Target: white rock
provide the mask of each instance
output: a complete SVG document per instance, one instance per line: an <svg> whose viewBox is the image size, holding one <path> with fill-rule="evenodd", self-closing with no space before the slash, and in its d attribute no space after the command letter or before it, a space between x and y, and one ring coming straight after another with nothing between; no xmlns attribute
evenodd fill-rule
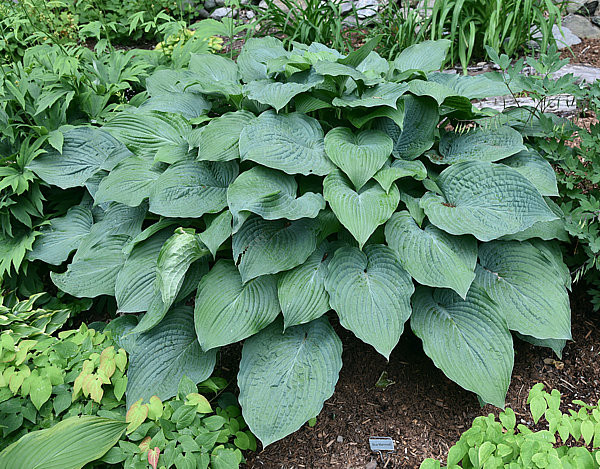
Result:
<svg viewBox="0 0 600 469"><path fill-rule="evenodd" d="M552 32L557 44L559 50L581 43L581 39L568 28L569 27L563 26L561 31L557 25L553 25Z"/></svg>
<svg viewBox="0 0 600 469"><path fill-rule="evenodd" d="M256 16L254 12L252 10L248 10L247 12L246 10L246 17L251 20Z"/></svg>
<svg viewBox="0 0 600 469"><path fill-rule="evenodd" d="M238 12L235 10L229 7L221 7L216 9L211 13L210 18L217 20L220 20L226 17L236 17Z"/></svg>

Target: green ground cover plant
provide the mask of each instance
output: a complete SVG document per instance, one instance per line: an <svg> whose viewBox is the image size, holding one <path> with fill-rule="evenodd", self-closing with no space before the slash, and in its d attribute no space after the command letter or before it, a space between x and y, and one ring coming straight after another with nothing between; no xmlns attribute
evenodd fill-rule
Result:
<svg viewBox="0 0 600 469"><path fill-rule="evenodd" d="M561 214L549 197L558 195L554 171L518 129L520 124L475 109L470 99L505 94L505 84L491 76L464 77L439 73L451 43L444 40L413 45L390 62L374 52L378 38L346 55L317 43L286 48L275 38L249 39L236 61L212 54L192 55L187 68L159 70L145 80L148 94L113 113L102 126L78 125L65 131L61 150L48 145L26 167L47 185L77 195L81 201L50 216L26 257L34 265L48 270L56 288L77 298L115 298L118 310L130 318L125 336L137 344L129 353L126 398L128 408L155 395L163 401L176 396L183 374L196 384L212 375L218 348L244 340L238 380L243 418L265 446L289 434L319 413L325 400L332 395L341 365L342 344L330 324L332 318L388 359L407 324L423 342L425 351L446 375L487 402L503 407L513 365L513 330L528 340L560 350L570 336L569 275L556 241L565 235Z"/></svg>
<svg viewBox="0 0 600 469"><path fill-rule="evenodd" d="M525 424L517 423L515 412L509 408L500 414L498 419L492 414L475 418L472 428L463 433L459 441L448 451L446 469L463 468L523 468L592 469L600 467L600 404L589 405L581 401L575 401L565 414L561 410L561 395L556 389L546 393L543 384L538 383L531 390L527 401L534 425L545 419L549 429L536 431ZM421 464L420 469L438 469L443 466L440 461L428 459Z"/></svg>

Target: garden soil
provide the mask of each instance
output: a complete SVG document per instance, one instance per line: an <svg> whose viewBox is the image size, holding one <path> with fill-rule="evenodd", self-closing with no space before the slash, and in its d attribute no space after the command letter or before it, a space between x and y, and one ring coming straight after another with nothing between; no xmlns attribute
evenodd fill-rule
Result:
<svg viewBox="0 0 600 469"><path fill-rule="evenodd" d="M326 403L313 428L306 425L289 437L248 455L246 468L250 469L415 468L427 457L444 458L449 448L470 425L476 416L499 412L492 406L480 407L475 395L462 389L445 377L424 354L420 340L407 330L392 354L389 363L369 346L359 341L332 316L331 320L344 345L343 366L334 395ZM563 403L578 399L595 404L600 398L600 313L594 312L582 290L572 295L573 323L573 341L569 341L560 360L550 349L540 348L515 339L515 365L506 404L516 411L518 422L532 425L526 403L529 388L539 382L563 393ZM369 436L389 436L395 441L395 452L383 458L369 450ZM233 378L240 355L239 345L224 349L220 362L222 371ZM383 372L387 372L387 379L396 382L385 388L375 386Z"/></svg>

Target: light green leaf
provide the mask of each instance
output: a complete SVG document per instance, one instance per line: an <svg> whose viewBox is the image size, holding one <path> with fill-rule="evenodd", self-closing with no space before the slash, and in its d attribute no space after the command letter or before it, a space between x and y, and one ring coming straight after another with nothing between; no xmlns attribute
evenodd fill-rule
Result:
<svg viewBox="0 0 600 469"><path fill-rule="evenodd" d="M211 107L211 102L201 95L191 92L165 92L151 97L140 105L139 109L143 111L158 111L167 112L173 114L179 114L188 119L193 119L207 114Z"/></svg>
<svg viewBox="0 0 600 469"><path fill-rule="evenodd" d="M278 111L285 107L296 95L308 91L323 82L324 78L312 73L307 73L301 72L302 78L292 75L286 83L278 82L272 79L259 80L250 82L243 87L245 95L249 98L270 106L274 108Z"/></svg>
<svg viewBox="0 0 600 469"><path fill-rule="evenodd" d="M49 224L40 227L40 233L36 238L32 249L28 254L28 259L33 260L41 260L49 264L58 265L65 261L71 252L77 248L81 241L89 232L93 223L92 213L87 208L80 206L75 206L70 208L65 216L51 219Z"/></svg>
<svg viewBox="0 0 600 469"><path fill-rule="evenodd" d="M492 79L485 74L473 76L465 76L461 74L451 74L440 72L429 73L427 78L430 81L438 83L452 89L457 96L463 96L470 100L475 99L481 99L489 97L503 96L509 94L509 90L504 82ZM514 80L511 84L511 90L515 85ZM515 89L516 93L522 89Z"/></svg>
<svg viewBox="0 0 600 469"><path fill-rule="evenodd" d="M544 253L528 242L504 241L481 244L479 250L479 264L476 269L477 281L498 305L501 312L506 319L509 328L523 334L542 339L571 339L571 328L569 298L560 273Z"/></svg>
<svg viewBox="0 0 600 469"><path fill-rule="evenodd" d="M369 79L362 73L355 68L351 66L336 62L322 60L314 63L313 67L316 73L320 75L334 77L346 77L351 78L355 81L365 82Z"/></svg>
<svg viewBox="0 0 600 469"><path fill-rule="evenodd" d="M449 288L457 292L464 299L475 276L474 272L477 259L477 242L472 236L453 236L448 234L432 225L428 225L422 230L407 211L402 211L394 214L387 223L385 229L386 240L389 246L397 252L402 265L416 281L423 285L444 288Z"/></svg>
<svg viewBox="0 0 600 469"><path fill-rule="evenodd" d="M365 130L355 134L350 128L338 127L329 131L325 138L325 150L331 161L343 171L350 179L358 191L381 168L391 154L393 147L393 142L387 135L382 132L374 130Z"/></svg>
<svg viewBox="0 0 600 469"><path fill-rule="evenodd" d="M541 156L534 150L525 150L502 161L502 163L518 171L529 180L543 196L559 196L555 171L547 160Z"/></svg>
<svg viewBox="0 0 600 469"><path fill-rule="evenodd" d="M323 194L325 199L330 205L337 218L350 232L358 242L361 249L377 227L388 220L399 204L399 192L396 186L392 186L388 194L376 181L370 181L357 192L352 187L350 182L338 169L325 178L323 185Z"/></svg>
<svg viewBox="0 0 600 469"><path fill-rule="evenodd" d="M198 159L210 161L226 161L240 158L238 141L239 142L240 135L245 126L255 119L254 115L247 111L237 111L224 114L212 120L205 126L201 128L198 138Z"/></svg>
<svg viewBox="0 0 600 469"><path fill-rule="evenodd" d="M171 93L200 92L200 88L198 84L193 84L197 78L195 74L186 69L172 70L174 69L165 69L156 71L146 79L146 89L149 95L153 97L156 96L167 95Z"/></svg>
<svg viewBox="0 0 600 469"><path fill-rule="evenodd" d="M515 170L503 165L484 162L469 161L455 164L445 169L435 181L444 195L439 195L429 192L422 197L420 204L432 224L453 235L471 234L483 241L489 241L508 234L513 234L524 230L537 222L554 220L558 217L550 210L537 190L525 177Z"/></svg>
<svg viewBox="0 0 600 469"><path fill-rule="evenodd" d="M386 162L382 168L374 175L374 179L378 182L385 191L389 193L393 183L398 179L406 177L411 177L417 180L424 180L427 176L427 170L421 161L412 161L396 159L391 162L392 163Z"/></svg>
<svg viewBox="0 0 600 469"><path fill-rule="evenodd" d="M451 42L446 39L432 41L425 41L408 47L399 54L393 62L393 66L395 70L402 73L411 70L418 70L426 73L435 71L440 69L445 61Z"/></svg>
<svg viewBox="0 0 600 469"><path fill-rule="evenodd" d="M284 114L279 115L272 111L266 111L242 129L239 144L241 160L251 160L268 167L281 170L289 174L308 174L327 175L334 167L325 154L324 147L323 131L318 121L314 119L299 113Z"/></svg>
<svg viewBox="0 0 600 469"><path fill-rule="evenodd" d="M412 300L413 310L411 325L413 332L422 339L425 352L446 375L462 387L479 395L484 402L503 408L514 362L514 356L512 338L502 314L486 293L474 284L464 300L451 290L435 290L424 287L417 288Z"/></svg>
<svg viewBox="0 0 600 469"><path fill-rule="evenodd" d="M96 416L81 416L68 418L47 429L30 432L8 447L0 453L0 467L7 469L80 469L89 462L99 459L118 442L127 425L125 422Z"/></svg>
<svg viewBox="0 0 600 469"><path fill-rule="evenodd" d="M295 326L282 333L282 322L278 321L244 342L237 383L241 391L239 398L244 419L252 432L261 440L264 447L298 430L305 422L319 414L325 401L332 396L342 364L342 343L324 317L305 325Z"/></svg>
<svg viewBox="0 0 600 469"><path fill-rule="evenodd" d="M131 152L121 143L108 133L100 129L89 127L77 127L64 132L64 141L62 154L52 148L32 161L28 166L40 178L49 184L55 185L63 189L74 187L83 186L89 178L102 169L110 171L122 160L130 156Z"/></svg>
<svg viewBox="0 0 600 469"><path fill-rule="evenodd" d="M250 38L245 42L237 61L240 73L244 82L248 83L255 80L259 80L269 78L267 72L267 63L269 60L289 55L283 46L283 43L274 37L264 37L262 38Z"/></svg>
<svg viewBox="0 0 600 469"><path fill-rule="evenodd" d="M238 162L222 162L218 163L201 161L180 161L170 167L160 175L154 184L150 197L150 211L168 217L182 217L197 218L206 213L217 213L227 206L226 194L228 185L234 180L238 173Z"/></svg>
<svg viewBox="0 0 600 469"><path fill-rule="evenodd" d="M129 358L127 390L126 394L128 408L140 398L147 402L154 394L163 401L177 395L178 387L181 378L185 375L196 384L208 378L213 371L216 359L216 350L204 353L198 344L194 328L192 307L178 306L169 312L157 326L148 332L139 335Z"/></svg>
<svg viewBox="0 0 600 469"><path fill-rule="evenodd" d="M201 280L198 286L194 313L196 334L201 347L205 351L240 341L258 332L274 321L280 311L276 287L277 281L275 277L270 275L255 278L243 284L242 279L233 262L220 259Z"/></svg>
<svg viewBox="0 0 600 469"><path fill-rule="evenodd" d="M239 461L234 450L225 448L215 448L210 457L211 465L212 469L239 469ZM194 461L194 466L192 467L197 467Z"/></svg>
<svg viewBox="0 0 600 469"><path fill-rule="evenodd" d="M49 380L47 376L40 376L38 375L34 378L29 378L32 379L29 390L29 395L33 404L38 411L44 403L48 401L52 393L52 385Z"/></svg>
<svg viewBox="0 0 600 469"><path fill-rule="evenodd" d="M203 232L198 235L198 239L207 247L215 259L218 250L225 241L231 237L232 233L232 213L228 210L226 210L217 216L211 215L205 215L207 226L204 232Z"/></svg>
<svg viewBox="0 0 600 469"><path fill-rule="evenodd" d="M237 231L250 212L258 215L267 220L281 219L296 220L302 218L315 218L321 210L325 209L325 202L321 194L308 192L297 198L297 184L294 177L281 172L260 166L255 167L242 173L229 187L227 191L227 202L234 219L234 231Z"/></svg>
<svg viewBox="0 0 600 469"><path fill-rule="evenodd" d="M397 109L398 105L398 100L408 89L407 83L396 83L386 82L367 89L360 95L356 93L346 94L339 98L334 98L332 102L333 106L346 107L365 107L369 108L371 107L386 106Z"/></svg>
<svg viewBox="0 0 600 469"><path fill-rule="evenodd" d="M219 54L209 54L192 54L190 59L189 70L195 75L196 81L201 91L205 93L217 93L226 96L242 95L242 88L239 82L240 78L237 64L232 60Z"/></svg>
<svg viewBox="0 0 600 469"><path fill-rule="evenodd" d="M327 267L328 271L325 285L330 297L330 305L338 314L341 325L350 330L361 340L371 345L388 360L392 351L397 344L404 329L404 324L411 315L410 298L415 289L410 276L402 267L396 253L387 246L374 244L365 247L363 252L354 247L344 247L337 250Z"/></svg>

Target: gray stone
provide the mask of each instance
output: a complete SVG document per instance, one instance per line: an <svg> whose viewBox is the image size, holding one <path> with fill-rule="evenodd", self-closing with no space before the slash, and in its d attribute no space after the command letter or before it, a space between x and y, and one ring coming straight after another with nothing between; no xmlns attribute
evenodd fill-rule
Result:
<svg viewBox="0 0 600 469"><path fill-rule="evenodd" d="M266 10L268 7L267 2L265 0L261 0L258 5L260 9Z"/></svg>
<svg viewBox="0 0 600 469"><path fill-rule="evenodd" d="M599 2L597 1L587 1L576 12L577 14L588 17L594 15L597 8L598 8Z"/></svg>
<svg viewBox="0 0 600 469"><path fill-rule="evenodd" d="M600 26L600 16L594 16L590 18L591 23L597 26Z"/></svg>
<svg viewBox="0 0 600 469"><path fill-rule="evenodd" d="M226 17L236 17L238 12L235 10L229 7L221 7L216 9L211 13L210 18L217 20L220 20Z"/></svg>
<svg viewBox="0 0 600 469"><path fill-rule="evenodd" d="M198 10L197 13L200 18L205 19L209 17L210 15L210 13L204 8L202 8Z"/></svg>
<svg viewBox="0 0 600 469"><path fill-rule="evenodd" d="M571 31L572 30L565 26L562 27L562 33L560 28L555 24L552 29L552 32L557 44L559 50L581 43L580 38Z"/></svg>
<svg viewBox="0 0 600 469"><path fill-rule="evenodd" d="M215 0L205 0L204 3L204 8L209 11L214 10L212 9L216 8L216 4Z"/></svg>
<svg viewBox="0 0 600 469"><path fill-rule="evenodd" d="M247 10L245 14L246 14L246 18L248 18L250 20L254 19L255 15L256 16L254 12L251 10Z"/></svg>
<svg viewBox="0 0 600 469"><path fill-rule="evenodd" d="M217 7L221 7L225 6L225 0L214 0L216 4Z"/></svg>
<svg viewBox="0 0 600 469"><path fill-rule="evenodd" d="M377 462L373 460L371 460L365 467L365 469L376 469L377 467Z"/></svg>
<svg viewBox="0 0 600 469"><path fill-rule="evenodd" d="M600 29L592 24L589 20L582 16L578 15L567 15L563 20L563 27L567 27L573 33L580 38L600 38Z"/></svg>
<svg viewBox="0 0 600 469"><path fill-rule="evenodd" d="M559 70L551 75L553 79L557 79L565 75L569 74L573 74L577 83L581 83L584 82L588 83L592 83L600 79L600 69L598 68L585 65L567 64Z"/></svg>
<svg viewBox="0 0 600 469"><path fill-rule="evenodd" d="M356 7L358 17L362 19L374 16L376 15L378 10L379 4L378 0L357 0L355 3L355 9Z"/></svg>
<svg viewBox="0 0 600 469"><path fill-rule="evenodd" d="M584 6L587 1L588 0L570 0L567 4L567 12L570 13L574 13L576 12Z"/></svg>

